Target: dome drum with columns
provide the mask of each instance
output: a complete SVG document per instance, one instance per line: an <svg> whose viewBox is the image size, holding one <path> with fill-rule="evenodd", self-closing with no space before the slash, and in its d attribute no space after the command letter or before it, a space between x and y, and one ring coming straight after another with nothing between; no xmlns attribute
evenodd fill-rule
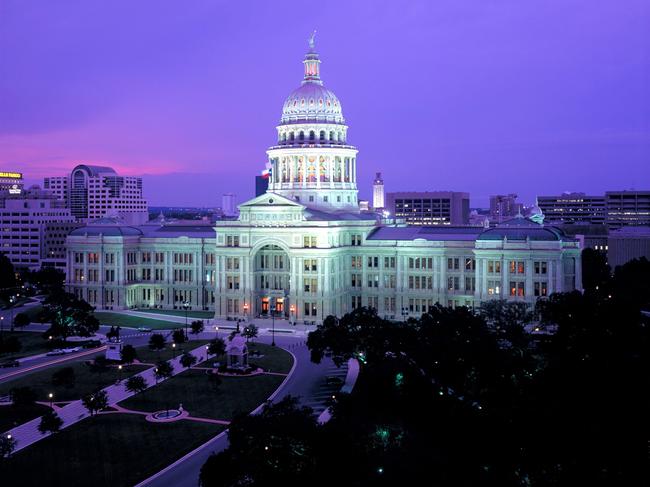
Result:
<svg viewBox="0 0 650 487"><path fill-rule="evenodd" d="M266 151L273 169L268 190L310 207L328 211L358 211L356 176L356 147L347 144L347 130L340 102L334 93L327 89L320 78L320 59L315 51L312 37L309 48L304 60L304 77L301 85L289 95L284 104L280 124L277 128L279 143Z"/></svg>

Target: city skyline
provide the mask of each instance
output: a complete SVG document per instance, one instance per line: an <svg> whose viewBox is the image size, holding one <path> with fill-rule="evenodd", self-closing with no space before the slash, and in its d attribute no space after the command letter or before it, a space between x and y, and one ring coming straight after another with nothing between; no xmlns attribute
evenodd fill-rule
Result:
<svg viewBox="0 0 650 487"><path fill-rule="evenodd" d="M345 104L351 142L359 148L359 187L362 199L370 199L375 172L382 171L388 192L411 190L469 191L472 206L486 206L490 194L517 192L522 202L533 203L535 195L577 191L600 194L607 190L642 189L650 174L647 162L650 151L650 105L643 87L647 80L647 11L641 2L631 2L625 11L609 1L595 5L577 0L570 9L558 1L534 7L507 2L500 6L412 3L404 8L365 2L321 12L317 18L300 8L259 6L254 17L247 15L246 7L205 2L185 6L181 16L171 3L156 2L156 15L149 18L150 4L131 6L118 2L100 9L75 2L55 7L46 3L5 5L2 20L3 71L8 73L0 83L0 91L9 93L0 122L0 164L3 169L24 172L28 183L42 183L42 177L63 175L79 163L107 165L126 175L143 175L145 194L151 205L219 206L222 193L235 192L239 203L254 195L254 177L265 167L265 150L276 142L272 128L279 120L287 86L298 86L302 68L299 62L311 29L317 29L317 43L323 63L321 76ZM296 28L276 29L283 22ZM33 36L33 25L38 25L40 36ZM364 30L354 28L363 19Z"/></svg>

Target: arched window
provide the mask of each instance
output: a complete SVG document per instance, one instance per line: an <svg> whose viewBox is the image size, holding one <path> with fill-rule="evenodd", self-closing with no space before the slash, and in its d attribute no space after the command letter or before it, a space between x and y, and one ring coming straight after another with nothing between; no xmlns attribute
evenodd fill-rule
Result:
<svg viewBox="0 0 650 487"><path fill-rule="evenodd" d="M293 142L294 142L295 138L294 132L291 132L290 135L290 141Z"/></svg>
<svg viewBox="0 0 650 487"><path fill-rule="evenodd" d="M315 133L314 131L310 131L309 135L309 139L310 141L314 141L315 139Z"/></svg>
<svg viewBox="0 0 650 487"><path fill-rule="evenodd" d="M325 140L325 131L320 131L320 135L319 137L321 142Z"/></svg>
<svg viewBox="0 0 650 487"><path fill-rule="evenodd" d="M330 141L333 142L335 141L335 138L334 131L330 131L329 138Z"/></svg>
<svg viewBox="0 0 650 487"><path fill-rule="evenodd" d="M338 142L341 142L342 141L342 137L341 132L338 132Z"/></svg>
<svg viewBox="0 0 650 487"><path fill-rule="evenodd" d="M301 131L299 133L299 139L300 141L304 141L304 133L305 132Z"/></svg>

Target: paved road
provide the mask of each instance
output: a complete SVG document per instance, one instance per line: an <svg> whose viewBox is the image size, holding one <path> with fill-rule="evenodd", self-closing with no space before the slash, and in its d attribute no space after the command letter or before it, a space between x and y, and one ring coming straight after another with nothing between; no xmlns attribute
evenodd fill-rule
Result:
<svg viewBox="0 0 650 487"><path fill-rule="evenodd" d="M273 400L277 401L288 395L299 396L302 403L313 408L316 416L325 409L327 401L338 386L327 385L324 377L336 375L344 379L346 370L345 366L340 369L336 367L330 359L326 359L320 364L313 364L310 360L309 352L304 343L304 338L298 338L281 336L276 338L276 344L292 352L297 360L295 371ZM228 442L226 434L221 434L199 450L151 481L141 483L136 487L196 487L201 466L213 452L218 452L226 448ZM265 343L270 343L270 337L264 336L258 340Z"/></svg>

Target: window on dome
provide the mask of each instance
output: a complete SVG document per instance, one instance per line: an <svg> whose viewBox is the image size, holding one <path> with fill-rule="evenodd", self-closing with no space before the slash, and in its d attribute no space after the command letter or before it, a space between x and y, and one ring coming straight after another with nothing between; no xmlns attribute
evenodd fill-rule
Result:
<svg viewBox="0 0 650 487"><path fill-rule="evenodd" d="M314 99L310 99L309 102L310 105L314 105Z"/></svg>
<svg viewBox="0 0 650 487"><path fill-rule="evenodd" d="M319 105L322 106L323 104L323 99L321 99L323 98L319 99Z"/></svg>
<svg viewBox="0 0 650 487"><path fill-rule="evenodd" d="M334 141L335 139L334 135L334 131L330 131L329 138L330 141Z"/></svg>
<svg viewBox="0 0 650 487"><path fill-rule="evenodd" d="M305 98L301 99L301 106L304 106L305 104L305 99L303 99Z"/></svg>
<svg viewBox="0 0 650 487"><path fill-rule="evenodd" d="M314 141L315 139L315 133L314 131L310 131L309 135L309 139L310 141Z"/></svg>
<svg viewBox="0 0 650 487"><path fill-rule="evenodd" d="M294 100L293 103L294 108L297 104L297 100Z"/></svg>
<svg viewBox="0 0 650 487"><path fill-rule="evenodd" d="M300 141L304 141L304 133L305 132L301 131L299 133L299 139Z"/></svg>
<svg viewBox="0 0 650 487"><path fill-rule="evenodd" d="M294 132L291 132L289 138L292 143L295 139L295 137Z"/></svg>
<svg viewBox="0 0 650 487"><path fill-rule="evenodd" d="M331 103L329 99L327 101L327 106L330 107L331 105Z"/></svg>
<svg viewBox="0 0 650 487"><path fill-rule="evenodd" d="M325 131L320 131L320 141L324 141L325 139Z"/></svg>

